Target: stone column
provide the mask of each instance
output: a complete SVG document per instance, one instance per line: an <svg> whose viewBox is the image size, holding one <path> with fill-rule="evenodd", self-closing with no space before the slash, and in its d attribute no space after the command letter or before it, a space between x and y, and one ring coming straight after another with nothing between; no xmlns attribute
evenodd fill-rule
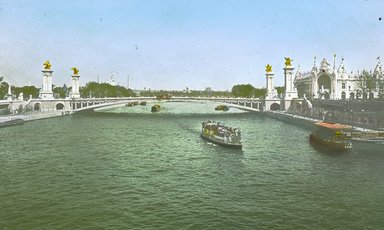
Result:
<svg viewBox="0 0 384 230"><path fill-rule="evenodd" d="M267 96L268 98L272 98L276 96L275 90L273 84L273 79L274 73L272 72L266 72L266 80Z"/></svg>
<svg viewBox="0 0 384 230"><path fill-rule="evenodd" d="M40 90L39 97L43 99L45 98L49 99L54 98L53 92L52 89L52 75L53 71L50 69L42 69L43 83L43 87L41 92Z"/></svg>
<svg viewBox="0 0 384 230"><path fill-rule="evenodd" d="M285 82L285 87L284 100L290 100L294 98L297 98L298 96L296 89L294 87L294 80L293 73L294 67L292 66L285 66L284 70Z"/></svg>
<svg viewBox="0 0 384 230"><path fill-rule="evenodd" d="M285 83L285 91L283 97L282 109L287 112L291 104L291 102L293 98L297 98L298 96L296 89L294 87L294 78L293 73L294 67L290 65L286 65L284 69Z"/></svg>
<svg viewBox="0 0 384 230"><path fill-rule="evenodd" d="M13 100L12 95L11 89L11 85L9 84L8 88L7 99L8 101L12 101Z"/></svg>
<svg viewBox="0 0 384 230"><path fill-rule="evenodd" d="M72 77L72 89L70 94L70 98L80 98L79 85L79 81L80 75L78 74L72 74L71 79Z"/></svg>

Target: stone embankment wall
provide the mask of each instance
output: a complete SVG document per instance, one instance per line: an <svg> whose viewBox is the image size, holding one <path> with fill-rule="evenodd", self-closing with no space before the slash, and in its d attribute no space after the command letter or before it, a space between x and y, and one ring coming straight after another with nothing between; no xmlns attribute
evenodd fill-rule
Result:
<svg viewBox="0 0 384 230"><path fill-rule="evenodd" d="M353 126L376 130L384 130L384 101L365 101L355 100L351 101L337 100L316 100L311 102L311 105L305 101L293 104L287 112L293 114L303 116L310 118L334 122L352 125Z"/></svg>

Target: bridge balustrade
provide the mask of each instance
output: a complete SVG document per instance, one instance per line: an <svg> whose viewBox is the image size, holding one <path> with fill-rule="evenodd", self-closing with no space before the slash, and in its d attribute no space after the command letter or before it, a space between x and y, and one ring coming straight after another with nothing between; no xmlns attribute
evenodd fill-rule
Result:
<svg viewBox="0 0 384 230"><path fill-rule="evenodd" d="M130 97L128 98L84 98L62 99L54 99L50 100L38 99L33 99L33 102L29 103L32 105L37 103L41 104L42 107L49 106L49 103L54 104L61 103L66 104L65 108L70 110L74 112L82 110L99 108L108 106L128 103L130 101L160 101L154 97ZM219 103L224 103L230 106L242 109L256 111L254 110L259 110L262 108L263 100L256 98L223 98L201 97L173 97L165 101L179 100L188 102L189 101L209 101Z"/></svg>

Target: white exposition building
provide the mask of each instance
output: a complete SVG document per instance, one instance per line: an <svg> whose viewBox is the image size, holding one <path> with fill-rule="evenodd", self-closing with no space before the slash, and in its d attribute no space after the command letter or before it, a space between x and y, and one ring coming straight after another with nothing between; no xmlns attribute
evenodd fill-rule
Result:
<svg viewBox="0 0 384 230"><path fill-rule="evenodd" d="M295 75L294 84L299 98L320 99L330 99L334 100L345 99L374 98L379 97L379 92L377 88L371 92L362 92L357 85L358 77L360 73L358 71L356 74L347 72L344 66L344 61L343 57L340 64L336 69L335 61L334 59L333 68L324 57L318 68L316 65L316 56L314 59L314 64L310 72L302 74L299 67ZM384 80L380 58L377 58L378 62L372 74L375 78Z"/></svg>

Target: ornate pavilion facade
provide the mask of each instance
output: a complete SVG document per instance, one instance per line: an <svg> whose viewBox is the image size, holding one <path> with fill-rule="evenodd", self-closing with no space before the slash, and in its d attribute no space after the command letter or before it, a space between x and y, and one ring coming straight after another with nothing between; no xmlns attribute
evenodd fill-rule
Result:
<svg viewBox="0 0 384 230"><path fill-rule="evenodd" d="M379 90L377 89L370 92L362 92L357 83L359 74L361 73L357 72L355 75L353 72L348 73L344 65L344 59L342 59L340 64L337 68L334 61L333 68L324 57L318 68L316 64L316 58L315 56L313 68L309 73L302 74L299 67L295 75L294 84L299 98L318 99L332 99L334 100L345 99L349 100L363 98L375 98L379 97ZM380 60L380 58L377 58L378 62L373 72L373 76L384 81L384 76Z"/></svg>

